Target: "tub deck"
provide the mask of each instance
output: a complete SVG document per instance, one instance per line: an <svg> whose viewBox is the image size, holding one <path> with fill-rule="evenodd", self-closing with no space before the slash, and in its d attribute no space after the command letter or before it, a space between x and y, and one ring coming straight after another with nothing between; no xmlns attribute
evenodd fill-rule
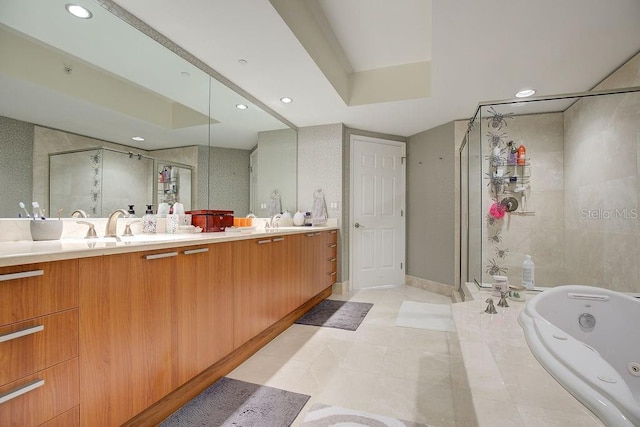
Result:
<svg viewBox="0 0 640 427"><path fill-rule="evenodd" d="M491 315L484 313L486 298L490 297L490 292L472 289L473 301L452 304L452 310L474 407L479 427L514 426L541 427L545 426L582 427L605 426L597 417L559 384L537 361L527 345L523 330L516 319L526 303L509 301L509 308L496 307L498 314Z"/></svg>

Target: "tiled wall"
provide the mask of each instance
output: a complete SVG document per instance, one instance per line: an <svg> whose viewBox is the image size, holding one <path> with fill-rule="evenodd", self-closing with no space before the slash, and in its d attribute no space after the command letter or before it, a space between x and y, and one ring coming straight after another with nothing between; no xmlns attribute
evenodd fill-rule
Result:
<svg viewBox="0 0 640 427"><path fill-rule="evenodd" d="M490 271L492 266L497 265L500 269L497 273L506 275L511 283L522 283L522 264L527 254L532 255L535 265L536 284L544 286L560 284L564 279L560 273L564 271L563 260L564 237L563 228L563 119L562 112L519 116L514 116L508 120L505 132L508 136L505 140L513 140L516 147L521 144L525 146L530 164L527 168L530 175L530 190L526 194L526 205L529 215L517 215L522 209L522 199L517 195L513 195L519 202L519 209L513 214L508 214L491 224L486 216L494 199L490 196L487 184L488 162L485 158L489 153L488 144L483 141L483 207L485 228L482 242L484 283L491 283ZM483 118L483 138L486 138L486 120ZM509 194L503 194L499 198L509 197Z"/></svg>
<svg viewBox="0 0 640 427"><path fill-rule="evenodd" d="M564 116L565 140L565 211L564 220L566 241L565 254L565 266L570 283L583 284L594 284L621 291L640 292L640 217L638 171L640 167L640 92L582 99L566 111ZM636 86L640 85L640 53L594 89L599 90Z"/></svg>

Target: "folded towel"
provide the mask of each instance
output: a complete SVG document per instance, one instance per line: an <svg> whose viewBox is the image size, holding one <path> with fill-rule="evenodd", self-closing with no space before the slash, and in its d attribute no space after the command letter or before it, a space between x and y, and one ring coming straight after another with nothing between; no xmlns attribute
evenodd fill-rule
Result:
<svg viewBox="0 0 640 427"><path fill-rule="evenodd" d="M322 190L318 190L314 193L314 197L313 206L311 212L311 221L312 225L321 225L326 224L328 218L326 204L324 196Z"/></svg>

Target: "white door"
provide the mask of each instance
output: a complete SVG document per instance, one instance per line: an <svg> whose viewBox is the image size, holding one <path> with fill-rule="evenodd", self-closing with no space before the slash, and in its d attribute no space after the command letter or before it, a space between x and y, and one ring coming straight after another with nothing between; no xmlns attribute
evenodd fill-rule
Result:
<svg viewBox="0 0 640 427"><path fill-rule="evenodd" d="M405 241L405 219L404 215L405 203L405 143L359 136L351 136L351 200L350 237L351 246L350 263L351 289L358 289L390 285L399 285L404 283Z"/></svg>

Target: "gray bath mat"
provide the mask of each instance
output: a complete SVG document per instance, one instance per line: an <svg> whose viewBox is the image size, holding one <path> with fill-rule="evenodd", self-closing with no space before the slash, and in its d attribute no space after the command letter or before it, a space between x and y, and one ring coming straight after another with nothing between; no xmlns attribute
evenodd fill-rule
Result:
<svg viewBox="0 0 640 427"><path fill-rule="evenodd" d="M355 331L363 320L373 305L372 303L350 302L331 300L328 299L323 301L302 316L296 323L305 325L329 327L348 330Z"/></svg>
<svg viewBox="0 0 640 427"><path fill-rule="evenodd" d="M306 414L303 422L299 427L321 427L344 426L365 426L388 427L429 427L422 424L401 420L394 418L335 406L331 406L315 403Z"/></svg>
<svg viewBox="0 0 640 427"><path fill-rule="evenodd" d="M223 426L246 427L282 426L290 426L308 400L310 396L223 377L161 423L161 427L188 426Z"/></svg>

